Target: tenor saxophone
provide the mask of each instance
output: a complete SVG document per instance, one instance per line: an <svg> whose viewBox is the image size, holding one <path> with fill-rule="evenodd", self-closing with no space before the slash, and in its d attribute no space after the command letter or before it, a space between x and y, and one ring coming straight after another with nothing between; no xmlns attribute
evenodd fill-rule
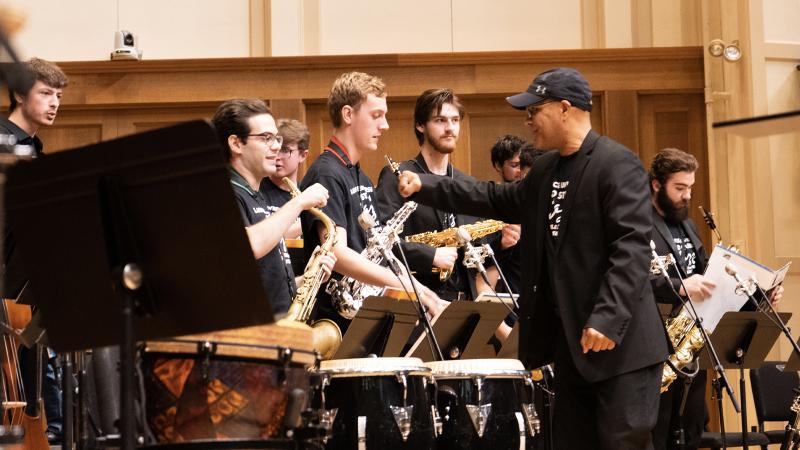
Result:
<svg viewBox="0 0 800 450"><path fill-rule="evenodd" d="M472 240L476 240L501 230L507 224L498 220L485 220L436 232L425 232L405 237L406 241L426 244L436 248L443 247L454 247L459 245L457 234L459 228L464 228L469 234ZM452 273L453 268L447 269L432 268L433 273L438 271L440 280L443 282L449 278Z"/></svg>
<svg viewBox="0 0 800 450"><path fill-rule="evenodd" d="M322 268L321 258L332 251L337 239L337 235L335 225L331 219L318 208L314 207L308 211L321 220L325 227L327 235L325 241L312 253L302 279L286 316L279 323L283 325L302 324L309 323L311 313L315 304L316 296L325 274ZM331 359L342 341L342 332L336 323L328 319L322 319L310 323L312 330L314 349L321 354L324 359ZM283 182L288 186L293 197L300 194L296 185L289 179L284 177Z"/></svg>

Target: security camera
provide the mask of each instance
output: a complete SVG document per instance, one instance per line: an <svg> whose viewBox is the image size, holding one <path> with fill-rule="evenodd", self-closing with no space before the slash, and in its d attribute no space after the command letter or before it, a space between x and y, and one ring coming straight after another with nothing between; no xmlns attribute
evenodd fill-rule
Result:
<svg viewBox="0 0 800 450"><path fill-rule="evenodd" d="M126 30L120 30L115 33L115 49L111 54L111 60L141 60L142 56L142 51L137 46L138 40L134 34Z"/></svg>

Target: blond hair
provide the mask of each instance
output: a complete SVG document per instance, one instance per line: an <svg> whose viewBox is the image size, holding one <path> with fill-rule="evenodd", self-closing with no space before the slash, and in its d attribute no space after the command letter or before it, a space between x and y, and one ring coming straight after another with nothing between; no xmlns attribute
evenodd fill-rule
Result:
<svg viewBox="0 0 800 450"><path fill-rule="evenodd" d="M362 72L349 72L339 76L334 82L329 95L327 104L332 123L335 128L339 128L342 122L341 117L341 111L344 106L348 105L357 110L370 93L378 97L383 97L386 95L385 88L385 83L378 77Z"/></svg>

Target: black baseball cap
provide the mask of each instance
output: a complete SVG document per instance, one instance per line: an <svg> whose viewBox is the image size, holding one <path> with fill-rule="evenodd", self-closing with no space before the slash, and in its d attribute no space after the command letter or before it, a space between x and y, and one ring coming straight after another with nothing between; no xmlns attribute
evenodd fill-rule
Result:
<svg viewBox="0 0 800 450"><path fill-rule="evenodd" d="M520 110L524 110L530 105L546 100L568 100L572 105L590 113L592 106L592 92L588 83L577 70L570 68L556 68L541 73L535 78L526 91L506 98L507 102L513 107Z"/></svg>

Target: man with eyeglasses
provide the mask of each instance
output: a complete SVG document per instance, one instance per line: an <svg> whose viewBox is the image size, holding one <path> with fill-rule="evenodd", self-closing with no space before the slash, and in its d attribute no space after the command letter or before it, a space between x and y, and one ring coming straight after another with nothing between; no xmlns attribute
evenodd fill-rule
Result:
<svg viewBox="0 0 800 450"><path fill-rule="evenodd" d="M324 207L328 197L327 189L318 184L311 185L298 196L289 200L280 208L271 213L268 209L269 204L259 189L263 180L276 172L276 158L283 141L270 110L261 99L236 99L226 101L219 106L213 118L213 122L218 138L230 165L230 178L236 200L241 212L253 253L256 259L264 288L274 315L287 312L296 288L294 273L288 259L282 255L284 251L283 235L302 212L313 207ZM329 274L336 258L329 254L322 264Z"/></svg>
<svg viewBox="0 0 800 450"><path fill-rule="evenodd" d="M294 184L298 186L298 167L307 159L310 134L306 125L296 119L279 119L277 123L278 134L283 140L281 148L278 152L275 162L276 172L263 180L261 184L260 190L266 197L270 205L270 211L274 211L283 206L291 197L288 186L283 183L283 177L289 178ZM299 237L302 233L299 219L286 231L285 238L289 239Z"/></svg>
<svg viewBox="0 0 800 450"><path fill-rule="evenodd" d="M511 223L521 223L523 285L521 297L519 357L529 369L555 362L554 448L563 449L653 449L651 431L656 422L662 367L667 355L667 338L649 284L650 242L652 219L646 173L635 153L591 129L592 92L587 81L575 69L557 68L538 75L525 92L506 98L513 108L526 110L535 148L558 150L541 155L526 178L517 183L469 182L403 172L399 184L401 194L419 202L458 212L492 217Z"/></svg>

